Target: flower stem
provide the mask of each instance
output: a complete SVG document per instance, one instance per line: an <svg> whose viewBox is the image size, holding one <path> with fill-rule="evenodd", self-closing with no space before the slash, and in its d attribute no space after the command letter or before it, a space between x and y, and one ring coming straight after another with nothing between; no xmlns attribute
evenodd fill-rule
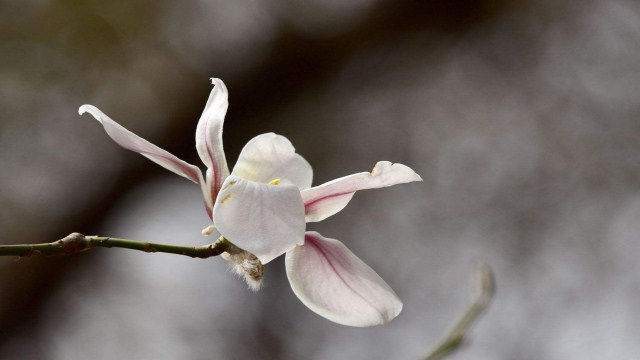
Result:
<svg viewBox="0 0 640 360"><path fill-rule="evenodd" d="M432 349L424 360L435 360L442 359L451 354L455 351L465 342L467 334L471 327L477 320L482 313L486 310L495 293L495 282L493 273L491 269L488 265L481 265L475 272L475 281L476 279L475 292L472 302L463 314L452 325L445 335Z"/></svg>
<svg viewBox="0 0 640 360"><path fill-rule="evenodd" d="M221 237L211 244L200 246L182 246L145 242L133 240L117 238L96 236L85 236L79 233L72 233L66 237L55 242L38 244L0 245L0 256L10 256L27 257L39 255L50 256L71 255L98 247L131 249L146 252L155 252L175 254L204 259L219 255L235 246L230 243L223 237Z"/></svg>

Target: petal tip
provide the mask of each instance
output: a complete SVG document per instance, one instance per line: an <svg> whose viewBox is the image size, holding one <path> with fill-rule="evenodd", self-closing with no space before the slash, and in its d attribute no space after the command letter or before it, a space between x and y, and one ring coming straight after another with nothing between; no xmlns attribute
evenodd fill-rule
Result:
<svg viewBox="0 0 640 360"><path fill-rule="evenodd" d="M403 305L402 301L398 298L396 298L397 302L394 307L393 311L391 311L389 315L382 319L381 325L387 324L391 322L393 320L401 313L403 309Z"/></svg>
<svg viewBox="0 0 640 360"><path fill-rule="evenodd" d="M370 172L371 176L379 176L388 173L394 172L404 178L404 182L423 181L422 177L418 174L411 168L403 164L399 163L393 163L389 161L379 161Z"/></svg>
<svg viewBox="0 0 640 360"><path fill-rule="evenodd" d="M108 118L103 112L96 107L94 106L89 104L85 104L85 105L80 106L78 110L79 115L84 115L82 114L88 113L92 115L95 119L102 123L104 119L104 118Z"/></svg>
<svg viewBox="0 0 640 360"><path fill-rule="evenodd" d="M210 77L211 84L215 86L213 87L225 88L224 82L220 78L212 77L211 79Z"/></svg>
<svg viewBox="0 0 640 360"><path fill-rule="evenodd" d="M80 106L78 110L79 115L83 115L85 112L89 112L94 108L93 106L88 104L83 104L85 105Z"/></svg>

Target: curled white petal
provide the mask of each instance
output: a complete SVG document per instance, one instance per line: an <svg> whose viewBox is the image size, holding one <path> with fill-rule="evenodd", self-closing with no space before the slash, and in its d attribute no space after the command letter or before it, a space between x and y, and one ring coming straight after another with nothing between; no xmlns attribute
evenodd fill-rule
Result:
<svg viewBox="0 0 640 360"><path fill-rule="evenodd" d="M289 281L294 292L305 305L318 314L330 320L343 325L362 327L378 325L387 323L397 316L402 309L402 303L395 293L378 274L357 257L338 240L326 238L316 232L306 232L305 245L297 247L286 254L286 268Z"/></svg>
<svg viewBox="0 0 640 360"><path fill-rule="evenodd" d="M228 168L223 147L222 138L223 125L228 106L228 92L226 87L222 80L216 78L212 78L213 87L196 129L196 148L200 157L207 168L207 183L210 188L210 197L215 198L224 180L229 174Z"/></svg>
<svg viewBox="0 0 640 360"><path fill-rule="evenodd" d="M214 206L214 217L217 229L226 238L239 247L257 256L264 265L304 241L304 232L305 228L304 209L298 188L293 185L279 185L275 186L244 179L231 174L225 181L219 193Z"/></svg>
<svg viewBox="0 0 640 360"><path fill-rule="evenodd" d="M282 184L292 184L297 186L301 190L307 189L311 186L313 173L310 165L304 158L295 152L295 149L291 143L286 137L272 133L267 133L256 136L245 145L232 172L233 174L253 181L267 183L275 179L280 179Z"/></svg>
<svg viewBox="0 0 640 360"><path fill-rule="evenodd" d="M361 190L386 187L398 184L416 181L422 181L421 177L410 168L404 165L397 163L393 164L387 161L381 161L376 164L371 172L364 172L351 175L336 179L321 185L302 191L302 196L305 206L306 222L317 222L337 213L345 207L351 199L356 191Z"/></svg>
<svg viewBox="0 0 640 360"><path fill-rule="evenodd" d="M165 168L198 184L203 183L202 174L199 168L184 161L133 133L117 123L93 105L82 105L79 109L79 114L89 113L102 124L106 132L116 143L125 148L132 151L137 152Z"/></svg>

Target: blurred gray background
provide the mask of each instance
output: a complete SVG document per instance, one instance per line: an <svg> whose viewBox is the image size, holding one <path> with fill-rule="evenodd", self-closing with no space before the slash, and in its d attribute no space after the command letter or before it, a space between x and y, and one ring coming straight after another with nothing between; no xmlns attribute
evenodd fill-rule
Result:
<svg viewBox="0 0 640 360"><path fill-rule="evenodd" d="M205 244L199 231L208 224L197 186L114 144L93 119L76 115L79 104L92 103L133 131L192 163L199 163L194 146L195 127L210 90L209 76L224 78L231 93L224 135L225 149L232 165L245 142L260 133L271 131L287 136L314 168L314 184L371 168L378 159L408 164L424 177L424 182L358 193L344 212L308 228L340 240L379 273L404 301L404 311L389 325L364 329L341 327L318 316L301 304L289 288L282 258L268 264L264 290L253 294L242 281L228 272L222 259L195 260L176 256L101 249L68 258L0 259L0 359L415 359L424 354L468 302L471 270L481 261L495 268L499 292L489 312L472 332L470 345L452 359L640 359L640 96L640 3L632 0L533 1L447 0L403 1L382 0L90 1L68 0L0 1L0 243L51 242L73 231L176 244Z"/></svg>

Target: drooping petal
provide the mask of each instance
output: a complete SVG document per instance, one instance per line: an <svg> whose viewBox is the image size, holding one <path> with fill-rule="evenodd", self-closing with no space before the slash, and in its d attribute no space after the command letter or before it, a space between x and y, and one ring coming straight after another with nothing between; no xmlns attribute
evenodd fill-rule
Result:
<svg viewBox="0 0 640 360"><path fill-rule="evenodd" d="M184 161L144 139L136 135L117 123L93 105L82 105L79 109L79 114L89 113L102 124L106 132L116 143L125 148L132 151L137 152L165 168L198 184L203 183L202 173L199 168Z"/></svg>
<svg viewBox="0 0 640 360"><path fill-rule="evenodd" d="M196 133L196 148L200 157L207 168L206 175L211 194L211 198L215 198L224 180L229 174L228 168L224 152L222 140L223 123L228 107L228 92L226 87L222 80L216 78L212 78L212 84L214 85L197 126Z"/></svg>
<svg viewBox="0 0 640 360"><path fill-rule="evenodd" d="M421 177L410 168L404 165L397 163L393 164L387 161L381 161L376 164L371 172L364 172L351 175L336 179L321 185L302 191L302 196L305 206L306 222L317 222L337 213L345 207L351 199L356 191L361 190L386 187L398 184L416 181L422 181Z"/></svg>
<svg viewBox="0 0 640 360"><path fill-rule="evenodd" d="M272 133L265 133L255 137L245 145L231 174L233 174L253 181L267 183L275 179L280 179L282 184L292 184L297 186L301 190L307 189L311 186L313 173L310 165L304 158L295 152L295 149L291 143L286 137Z"/></svg>
<svg viewBox="0 0 640 360"><path fill-rule="evenodd" d="M225 181L214 205L214 217L217 228L222 235L237 246L256 255L260 260L264 264L298 245L303 243L305 226L304 209L299 189L293 185L272 185L250 181L231 174Z"/></svg>
<svg viewBox="0 0 640 360"><path fill-rule="evenodd" d="M305 244L287 252L285 262L288 279L294 292L305 305L321 316L340 324L361 327L378 325L387 323L397 316L402 309L402 303L396 294L377 273L356 256L343 244L338 240L326 238L316 232L306 232Z"/></svg>

